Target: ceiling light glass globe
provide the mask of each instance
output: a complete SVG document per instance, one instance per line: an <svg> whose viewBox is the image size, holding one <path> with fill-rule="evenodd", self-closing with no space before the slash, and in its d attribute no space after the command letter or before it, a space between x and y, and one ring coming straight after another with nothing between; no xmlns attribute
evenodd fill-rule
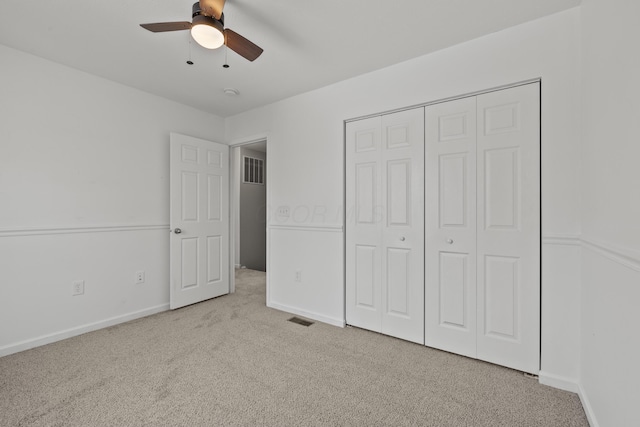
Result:
<svg viewBox="0 0 640 427"><path fill-rule="evenodd" d="M200 45L208 49L215 49L221 47L224 43L224 29L222 21L217 20L209 16L201 15L197 15L193 17L191 30L191 34L194 40Z"/></svg>
<svg viewBox="0 0 640 427"><path fill-rule="evenodd" d="M224 43L224 37L223 33L216 28L205 24L200 24L196 25L193 25L191 29L191 34L194 40L200 45L208 49L215 49L221 47Z"/></svg>

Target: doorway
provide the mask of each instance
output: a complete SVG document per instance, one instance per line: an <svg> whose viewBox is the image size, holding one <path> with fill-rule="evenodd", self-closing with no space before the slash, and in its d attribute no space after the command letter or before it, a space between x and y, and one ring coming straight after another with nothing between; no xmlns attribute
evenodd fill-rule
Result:
<svg viewBox="0 0 640 427"><path fill-rule="evenodd" d="M243 269L266 272L267 264L267 218L268 214L267 203L267 139L261 139L231 146L232 180L232 216L233 248L232 256L234 269Z"/></svg>

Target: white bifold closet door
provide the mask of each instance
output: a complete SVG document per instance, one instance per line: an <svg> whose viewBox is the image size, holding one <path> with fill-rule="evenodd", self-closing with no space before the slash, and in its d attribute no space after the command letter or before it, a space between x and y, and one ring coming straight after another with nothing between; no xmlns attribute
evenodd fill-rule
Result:
<svg viewBox="0 0 640 427"><path fill-rule="evenodd" d="M424 342L424 108L419 108L348 123L346 129L346 318L348 324L419 343Z"/></svg>
<svg viewBox="0 0 640 427"><path fill-rule="evenodd" d="M426 182L425 321L426 345L480 359L527 372L538 373L540 349L540 149L539 84L535 83L429 106L425 108L426 144Z"/></svg>

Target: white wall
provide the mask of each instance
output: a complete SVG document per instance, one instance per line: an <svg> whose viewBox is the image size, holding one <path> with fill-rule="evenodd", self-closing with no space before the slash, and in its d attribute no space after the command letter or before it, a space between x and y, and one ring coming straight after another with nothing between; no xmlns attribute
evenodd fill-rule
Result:
<svg viewBox="0 0 640 427"><path fill-rule="evenodd" d="M224 121L220 118L11 49L0 45L2 76L0 80L0 356L109 324L166 309L168 301L168 187L168 143L170 131L221 141L224 137ZM74 280L85 280L85 296L70 296ZM135 271L146 271L146 283L133 285Z"/></svg>
<svg viewBox="0 0 640 427"><path fill-rule="evenodd" d="M268 203L274 210L279 206L290 206L290 218L272 217L270 228L270 248L268 304L338 325L344 323L344 291L342 211L344 193L343 150L343 120L482 90L534 78L542 78L542 174L543 212L542 365L541 380L557 386L577 390L579 367L579 296L580 224L579 159L580 113L580 9L573 9L444 50L295 97L227 119L227 141L251 140L251 135L269 133L270 193ZM297 259L305 260L302 284L295 281L295 270L300 268Z"/></svg>
<svg viewBox="0 0 640 427"><path fill-rule="evenodd" d="M581 383L585 406L592 418L592 425L621 426L640 425L638 406L640 402L640 311L637 306L640 301L640 151L640 57L638 53L640 34L640 2L628 0L583 0L582 12L583 32L583 174L582 211L584 244L582 266Z"/></svg>

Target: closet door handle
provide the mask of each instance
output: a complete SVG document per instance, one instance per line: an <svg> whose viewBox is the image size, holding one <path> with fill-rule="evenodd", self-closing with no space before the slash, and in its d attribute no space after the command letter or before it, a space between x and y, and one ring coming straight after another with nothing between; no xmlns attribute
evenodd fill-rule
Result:
<svg viewBox="0 0 640 427"><path fill-rule="evenodd" d="M403 235L401 238L400 236L400 241L405 241L405 237Z"/></svg>
<svg viewBox="0 0 640 427"><path fill-rule="evenodd" d="M453 244L453 239L449 238L446 240L446 243L451 244Z"/></svg>
<svg viewBox="0 0 640 427"><path fill-rule="evenodd" d="M183 231L179 228L177 228L172 231L176 234L181 234L182 232Z"/></svg>

